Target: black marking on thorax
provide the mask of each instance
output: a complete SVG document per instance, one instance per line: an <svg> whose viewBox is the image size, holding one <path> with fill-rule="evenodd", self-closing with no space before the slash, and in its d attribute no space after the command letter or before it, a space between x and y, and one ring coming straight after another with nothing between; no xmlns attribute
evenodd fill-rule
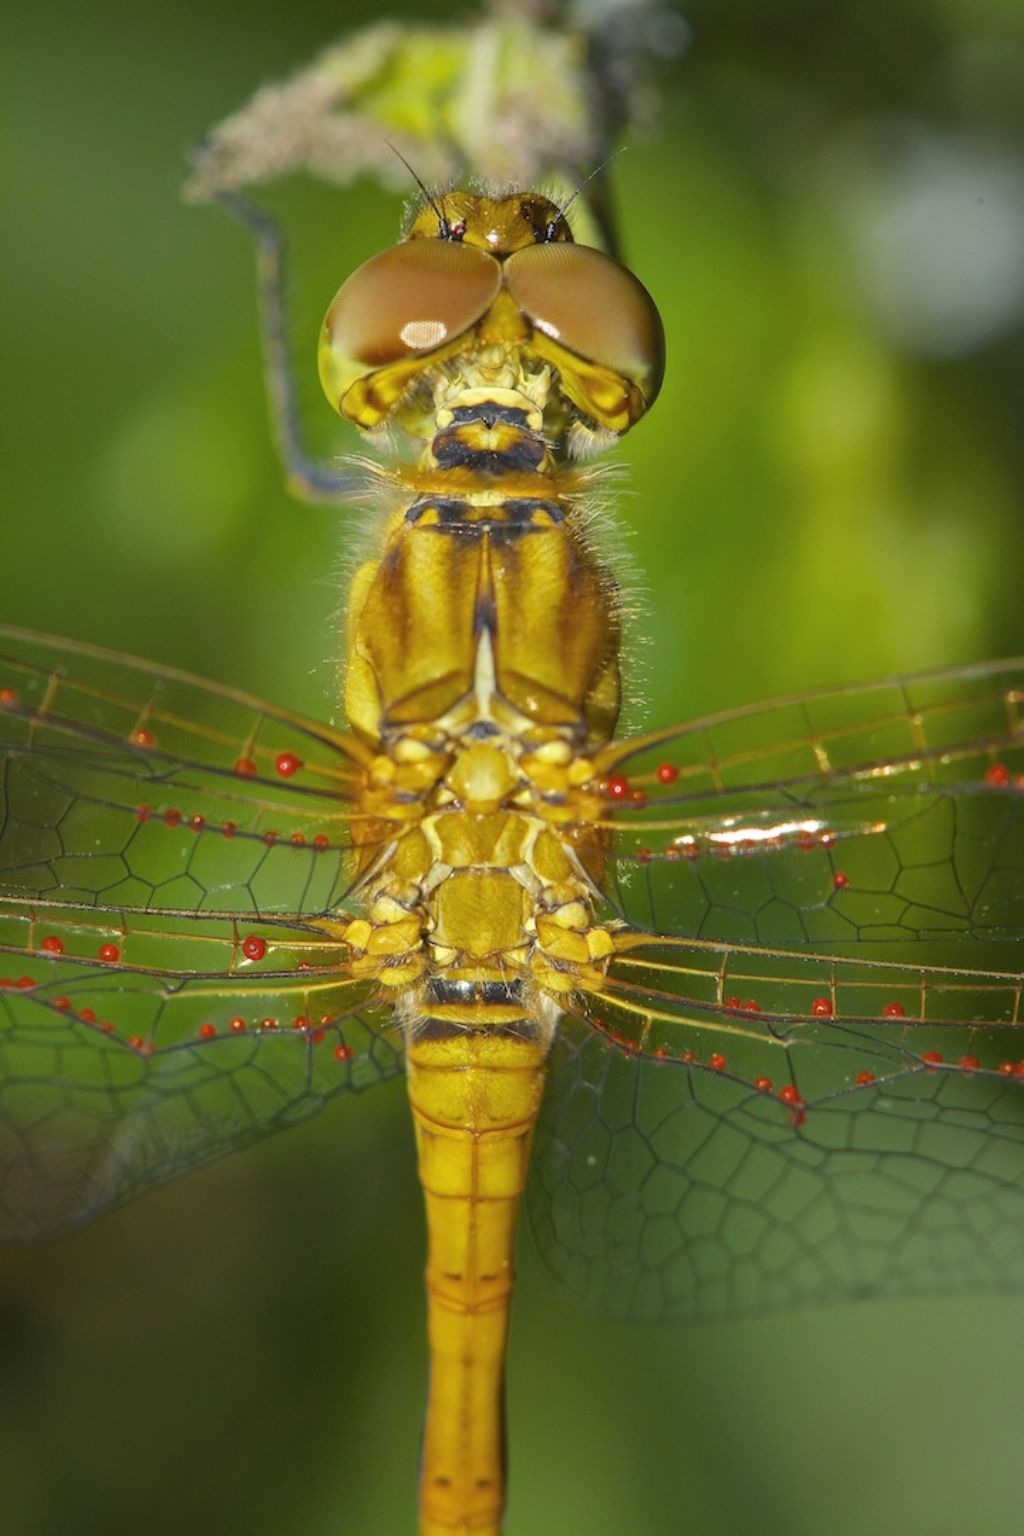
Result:
<svg viewBox="0 0 1024 1536"><path fill-rule="evenodd" d="M547 448L544 437L528 428L528 412L486 401L479 404L453 409L451 423L436 433L432 443L432 453L440 469L466 468L482 475L497 476L514 472L532 472L539 468L546 456Z"/></svg>
<svg viewBox="0 0 1024 1536"><path fill-rule="evenodd" d="M498 503L476 504L464 499L430 496L413 503L406 513L406 521L422 530L474 539L488 536L497 543L506 542L534 533L544 532L565 522L565 510L558 502L544 498L512 497Z"/></svg>
<svg viewBox="0 0 1024 1536"><path fill-rule="evenodd" d="M465 442L453 430L436 436L432 446L438 467L443 469L466 468L483 475L496 477L510 473L528 473L536 470L542 462L546 451L543 442L533 437L518 438L506 449L481 449Z"/></svg>

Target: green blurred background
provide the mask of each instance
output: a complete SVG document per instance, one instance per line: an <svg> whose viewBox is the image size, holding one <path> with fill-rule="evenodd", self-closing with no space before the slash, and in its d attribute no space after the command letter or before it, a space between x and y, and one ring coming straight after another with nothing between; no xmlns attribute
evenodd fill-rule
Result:
<svg viewBox="0 0 1024 1536"><path fill-rule="evenodd" d="M1015 0L874 0L827 6L807 0L692 0L692 49L667 71L662 118L614 167L630 258L663 307L670 345L669 380L653 416L626 446L635 492L623 506L644 591L635 713L658 722L791 689L1024 649L1020 515L1024 434L1024 11ZM265 428L249 248L226 219L178 203L184 152L215 120L374 11L322 3L55 3L9 17L6 29L3 410L2 617L179 664L321 715L328 711L340 574L357 515L298 506L285 495ZM0 1519L6 1536L179 1533L392 1536L412 1531L423 1371L421 1214L400 1087L335 1107L306 1130L178 1184L60 1244L0 1261ZM1008 1536L1019 1531L1024 1301L983 1297L843 1308L671 1335L610 1324L569 1306L542 1274L525 1237L510 1357L511 1536L917 1536ZM283 198L299 238L298 314L311 333L335 284L395 234L398 201L371 187L343 195L301 187Z"/></svg>

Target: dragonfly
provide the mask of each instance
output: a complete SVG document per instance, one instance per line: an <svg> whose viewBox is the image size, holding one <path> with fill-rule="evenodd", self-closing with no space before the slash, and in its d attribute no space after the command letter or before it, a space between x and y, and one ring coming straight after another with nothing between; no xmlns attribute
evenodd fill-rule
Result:
<svg viewBox="0 0 1024 1536"><path fill-rule="evenodd" d="M573 239L567 208L529 191L502 196L425 192L402 241L353 273L331 303L320 338L320 373L329 401L379 449L409 438L419 457L364 472L383 511L376 548L351 583L342 730L164 667L8 628L0 632L0 950L0 1226L7 1240L37 1240L73 1229L137 1194L393 1078L406 1078L427 1215L430 1375L419 1508L420 1536L500 1532L505 1489L502 1378L520 1203L551 1273L582 1301L617 1316L674 1324L855 1296L1020 1284L1024 1276L1024 1123L1020 940L1024 919L1024 660L988 664L791 697L625 738L617 737L621 600L593 525L603 479L588 461L647 415L660 387L664 340L653 299L617 259ZM278 382L293 480L314 494L352 494L352 474L307 465L291 441L292 401ZM256 233L270 290L279 288L274 231L237 199L224 200ZM283 344L269 306L271 360Z"/></svg>

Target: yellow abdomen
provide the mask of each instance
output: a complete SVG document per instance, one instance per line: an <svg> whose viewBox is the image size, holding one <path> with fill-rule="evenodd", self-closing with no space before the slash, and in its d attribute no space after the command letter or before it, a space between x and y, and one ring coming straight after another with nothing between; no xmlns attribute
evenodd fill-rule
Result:
<svg viewBox="0 0 1024 1536"><path fill-rule="evenodd" d="M531 1140L542 1093L545 1047L536 1039L517 1035L512 1029L427 1032L412 1039L408 1049L408 1083L428 1225L427 1295L431 1365L421 1471L421 1536L498 1536L504 1496L503 1380L509 1305L514 1282L513 1248L518 1208L527 1172Z"/></svg>

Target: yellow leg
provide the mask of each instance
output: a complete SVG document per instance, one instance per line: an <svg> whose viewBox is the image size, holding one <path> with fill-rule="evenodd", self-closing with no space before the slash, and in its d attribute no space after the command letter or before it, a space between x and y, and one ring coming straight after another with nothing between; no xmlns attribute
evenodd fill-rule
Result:
<svg viewBox="0 0 1024 1536"><path fill-rule="evenodd" d="M420 1178L424 1189L428 1231L427 1291L430 1374L420 1481L420 1536L500 1536L505 1482L504 1423L504 1369L509 1303L514 1284L513 1247L517 1216L543 1084L544 1048L536 1042L481 1028L411 1043L408 1054L409 1092L416 1130Z"/></svg>

